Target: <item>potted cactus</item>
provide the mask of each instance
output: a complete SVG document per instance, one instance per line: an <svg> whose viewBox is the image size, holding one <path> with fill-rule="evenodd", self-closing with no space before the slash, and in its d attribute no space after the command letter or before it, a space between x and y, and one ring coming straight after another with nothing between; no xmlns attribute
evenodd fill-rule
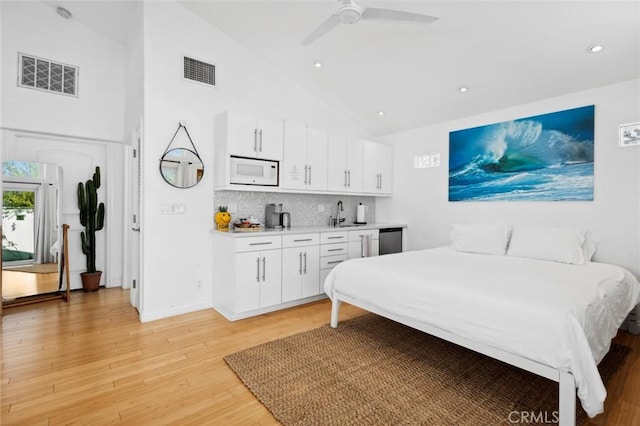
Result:
<svg viewBox="0 0 640 426"><path fill-rule="evenodd" d="M86 257L86 272L81 274L82 282L84 291L89 292L98 291L102 272L96 270L96 231L103 229L104 224L105 210L104 203L98 203L97 190L100 186L100 168L96 167L93 177L84 184L80 182L77 189L78 205L80 212L80 222L84 227L86 231L81 232L81 240L82 250Z"/></svg>

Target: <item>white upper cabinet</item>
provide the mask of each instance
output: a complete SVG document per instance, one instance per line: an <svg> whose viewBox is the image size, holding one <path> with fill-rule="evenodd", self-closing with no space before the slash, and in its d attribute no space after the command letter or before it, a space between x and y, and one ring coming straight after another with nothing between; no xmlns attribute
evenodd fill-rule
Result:
<svg viewBox="0 0 640 426"><path fill-rule="evenodd" d="M288 189L313 190L327 190L327 133L295 124L286 124L284 130L284 159L282 169L282 187Z"/></svg>
<svg viewBox="0 0 640 426"><path fill-rule="evenodd" d="M363 192L368 193L390 195L392 192L392 171L393 151L391 146L384 144L368 141L363 141Z"/></svg>
<svg viewBox="0 0 640 426"><path fill-rule="evenodd" d="M346 136L330 134L328 141L328 188L330 191L349 192L354 192L359 193L363 192L363 141L359 139L344 137Z"/></svg>
<svg viewBox="0 0 640 426"><path fill-rule="evenodd" d="M281 122L259 119L250 116L228 112L223 113L223 120L226 120L226 133L228 154L230 155L282 161L283 156L283 123Z"/></svg>

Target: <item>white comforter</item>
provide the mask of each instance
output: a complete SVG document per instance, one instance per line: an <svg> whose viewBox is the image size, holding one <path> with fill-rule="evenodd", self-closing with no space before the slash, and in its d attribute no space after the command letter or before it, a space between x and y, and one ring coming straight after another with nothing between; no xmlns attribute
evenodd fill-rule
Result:
<svg viewBox="0 0 640 426"><path fill-rule="evenodd" d="M576 381L578 396L587 414L592 417L602 412L606 392L596 366L609 350L612 338L630 310L640 302L640 284L630 272L623 268L609 264L593 263L573 265L514 257L460 253L446 247L384 256L350 260L339 265L328 275L323 287L331 299L335 291L401 316L415 319L447 331L573 374Z"/></svg>

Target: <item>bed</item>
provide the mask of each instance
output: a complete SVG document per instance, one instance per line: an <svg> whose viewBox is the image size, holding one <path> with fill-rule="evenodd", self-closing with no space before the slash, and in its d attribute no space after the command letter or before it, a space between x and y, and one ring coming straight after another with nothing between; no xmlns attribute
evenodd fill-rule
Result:
<svg viewBox="0 0 640 426"><path fill-rule="evenodd" d="M592 417L602 412L606 392L596 366L609 350L612 338L630 310L640 302L640 284L628 270L614 265L591 262L573 264L513 256L461 252L447 247L375 257L349 260L335 267L325 280L324 289L332 301L331 325L337 328L340 303L346 302L558 382L559 386L559 421L561 425L575 425L575 400L576 392L586 413Z"/></svg>

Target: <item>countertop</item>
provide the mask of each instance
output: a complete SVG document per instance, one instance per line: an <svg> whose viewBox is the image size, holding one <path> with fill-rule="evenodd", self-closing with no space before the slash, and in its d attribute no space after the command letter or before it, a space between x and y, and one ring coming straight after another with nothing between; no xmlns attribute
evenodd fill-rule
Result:
<svg viewBox="0 0 640 426"><path fill-rule="evenodd" d="M372 223L372 224L352 226L333 227L325 226L295 226L288 229L267 229L263 228L259 231L237 232L232 231L228 232L213 230L212 231L214 235L225 236L233 238L254 237L268 235L291 235L309 233L334 232L348 231L389 228L406 228L408 224L396 223Z"/></svg>

